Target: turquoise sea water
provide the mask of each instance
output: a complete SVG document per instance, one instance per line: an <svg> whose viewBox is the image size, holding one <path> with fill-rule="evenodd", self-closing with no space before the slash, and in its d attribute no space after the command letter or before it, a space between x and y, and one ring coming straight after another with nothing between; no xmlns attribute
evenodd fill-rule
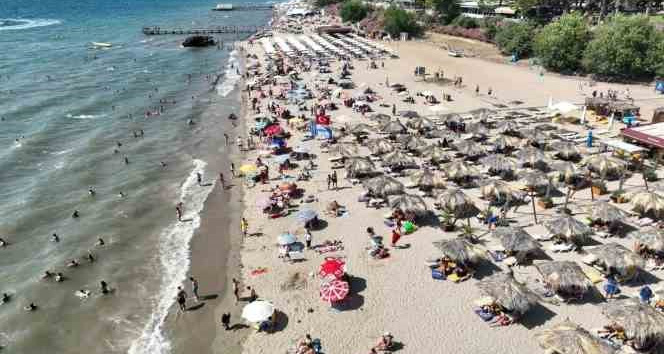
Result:
<svg viewBox="0 0 664 354"><path fill-rule="evenodd" d="M220 143L227 114L240 108L236 93L232 89L237 77L230 65L238 59L230 50L181 48L182 36L145 37L140 30L145 25L185 28L224 25L266 25L269 12L210 12L215 3L207 1L142 0L128 1L100 0L4 0L0 2L0 216L0 236L10 244L0 250L0 292L11 294L12 301L0 307L0 345L9 353L168 353L169 342L161 333L161 325L172 302L173 290L185 275L188 264L188 243L198 223L198 214L212 186L198 187L194 175L200 171L211 182L217 174L223 150ZM185 215L191 222L179 224L174 220L174 205L181 200L185 205ZM64 273L66 280L60 283L40 279L45 270ZM109 296L99 295L99 280L106 280L115 291ZM92 290L92 297L82 300L73 294L80 289ZM28 314L21 308L32 301L39 309ZM64 265L76 257L82 265L72 270ZM238 38L230 35L218 37L227 46ZM112 43L111 48L95 48L90 42ZM90 250L97 260L91 264L83 258ZM51 234L58 233L61 242L50 242ZM94 244L101 236L107 245L99 247ZM224 75L215 87L213 81L218 74ZM81 214L77 219L70 217L75 209ZM97 192L92 196L87 193L90 186ZM133 135L143 129L144 137Z"/></svg>

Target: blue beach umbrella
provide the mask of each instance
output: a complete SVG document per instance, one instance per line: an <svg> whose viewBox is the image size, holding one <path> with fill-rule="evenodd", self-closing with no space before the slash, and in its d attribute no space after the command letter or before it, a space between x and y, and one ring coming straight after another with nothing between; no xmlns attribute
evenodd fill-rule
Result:
<svg viewBox="0 0 664 354"><path fill-rule="evenodd" d="M279 245L289 245L295 243L297 240L296 236L292 234L288 233L281 234L283 235L278 236L277 241Z"/></svg>
<svg viewBox="0 0 664 354"><path fill-rule="evenodd" d="M303 209L298 212L295 217L298 222L305 223L310 221L316 218L318 215L316 211L309 209Z"/></svg>

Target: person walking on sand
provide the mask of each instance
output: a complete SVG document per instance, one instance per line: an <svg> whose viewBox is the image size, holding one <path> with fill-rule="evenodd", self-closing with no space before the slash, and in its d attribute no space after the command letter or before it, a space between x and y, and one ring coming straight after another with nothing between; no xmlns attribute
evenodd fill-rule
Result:
<svg viewBox="0 0 664 354"><path fill-rule="evenodd" d="M224 133L223 136L224 134L225 141L225 145L228 146L229 144L229 138L228 134Z"/></svg>
<svg viewBox="0 0 664 354"><path fill-rule="evenodd" d="M231 163L230 166L230 171L232 175L233 178L237 177L236 176L235 170L235 166L234 163Z"/></svg>
<svg viewBox="0 0 664 354"><path fill-rule="evenodd" d="M332 183L333 188L336 190L338 189L338 178L336 170L334 170L331 177Z"/></svg>
<svg viewBox="0 0 664 354"><path fill-rule="evenodd" d="M240 223L240 228L242 233L245 238L247 237L248 227L248 223L246 219L246 218L242 217Z"/></svg>
<svg viewBox="0 0 664 354"><path fill-rule="evenodd" d="M179 286L178 289L177 297L177 301L179 306L179 312L185 312L186 310L186 299L187 295L185 291L183 290L181 286Z"/></svg>
<svg viewBox="0 0 664 354"><path fill-rule="evenodd" d="M222 326L223 326L225 330L230 330L230 322L231 314L229 313L224 313L223 315L222 313L221 320Z"/></svg>
<svg viewBox="0 0 664 354"><path fill-rule="evenodd" d="M305 228L305 232L304 237L305 239L306 249L311 249L312 237L310 230L307 228Z"/></svg>
<svg viewBox="0 0 664 354"><path fill-rule="evenodd" d="M330 174L328 174L327 177L327 189L329 190L331 188L332 178Z"/></svg>
<svg viewBox="0 0 664 354"><path fill-rule="evenodd" d="M199 292L198 294L199 288L199 284L197 280L193 277L189 277L189 279L191 283L192 288L192 292L195 298L196 302L198 302L200 301Z"/></svg>
<svg viewBox="0 0 664 354"><path fill-rule="evenodd" d="M401 237L400 231L396 228L392 231L391 245L394 249L395 248L398 241Z"/></svg>
<svg viewBox="0 0 664 354"><path fill-rule="evenodd" d="M478 97L480 93L480 90L479 85L476 85L475 92Z"/></svg>
<svg viewBox="0 0 664 354"><path fill-rule="evenodd" d="M219 176L220 182L222 190L226 189L225 188L225 184L223 172L222 174L220 171Z"/></svg>
<svg viewBox="0 0 664 354"><path fill-rule="evenodd" d="M178 221L182 221L183 211L182 206L182 202L181 202L176 205L176 209Z"/></svg>
<svg viewBox="0 0 664 354"><path fill-rule="evenodd" d="M257 300L258 297L256 292L255 289L249 286L246 288L249 292L248 302L251 303Z"/></svg>
<svg viewBox="0 0 664 354"><path fill-rule="evenodd" d="M236 304L239 300L240 299L239 294L239 282L237 279L233 278L232 277L233 293L235 298L235 302Z"/></svg>
<svg viewBox="0 0 664 354"><path fill-rule="evenodd" d="M200 187L202 184L202 174L199 172L196 173L197 177L197 183Z"/></svg>

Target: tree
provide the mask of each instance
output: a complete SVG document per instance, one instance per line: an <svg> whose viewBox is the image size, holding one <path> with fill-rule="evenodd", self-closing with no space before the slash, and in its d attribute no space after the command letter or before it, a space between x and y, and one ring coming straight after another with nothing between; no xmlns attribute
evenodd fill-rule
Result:
<svg viewBox="0 0 664 354"><path fill-rule="evenodd" d="M615 78L622 79L643 78L652 76L658 68L655 58L657 51L661 48L661 44L656 42L661 38L646 16L631 16L617 15L610 18L606 23L599 26L595 31L594 38L588 45L584 53L583 64L586 70L602 78Z"/></svg>
<svg viewBox="0 0 664 354"><path fill-rule="evenodd" d="M431 2L435 10L441 14L441 23L445 25L449 24L456 18L461 14L461 9L458 0L433 0Z"/></svg>
<svg viewBox="0 0 664 354"><path fill-rule="evenodd" d="M344 0L315 0L314 2L315 6L319 7L325 7L332 4L340 3Z"/></svg>
<svg viewBox="0 0 664 354"><path fill-rule="evenodd" d="M520 13L525 14L532 8L537 5L539 5L541 1L539 0L515 0L514 4L516 8Z"/></svg>
<svg viewBox="0 0 664 354"><path fill-rule="evenodd" d="M660 77L664 77L664 33L659 32L654 35L656 36L653 42L657 43L651 49L649 53L649 61L653 72L655 76Z"/></svg>
<svg viewBox="0 0 664 354"><path fill-rule="evenodd" d="M393 37L399 37L400 33L405 32L412 36L417 36L421 34L422 28L417 23L414 15L406 11L393 6L384 11L384 30Z"/></svg>
<svg viewBox="0 0 664 354"><path fill-rule="evenodd" d="M531 52L532 46L532 41L535 30L535 26L528 22L505 22L499 27L495 36L495 40L500 50L505 54L511 55L513 54L519 57L525 57Z"/></svg>
<svg viewBox="0 0 664 354"><path fill-rule="evenodd" d="M350 0L344 2L341 6L340 12L340 16L344 22L359 22L367 16L368 11L367 7L361 1L357 0Z"/></svg>
<svg viewBox="0 0 664 354"><path fill-rule="evenodd" d="M581 66L582 57L587 44L591 37L590 31L586 22L582 16L578 14L566 14L556 21L549 24L542 29L535 37L533 45L534 52L544 66L551 70L562 72L569 72L578 70Z"/></svg>

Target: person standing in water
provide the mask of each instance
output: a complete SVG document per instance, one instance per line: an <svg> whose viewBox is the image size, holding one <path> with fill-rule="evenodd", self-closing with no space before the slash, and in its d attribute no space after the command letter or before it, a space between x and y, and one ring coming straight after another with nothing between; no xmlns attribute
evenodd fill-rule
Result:
<svg viewBox="0 0 664 354"><path fill-rule="evenodd" d="M198 172L196 173L197 177L197 182L200 187L202 184L202 176L200 172Z"/></svg>
<svg viewBox="0 0 664 354"><path fill-rule="evenodd" d="M219 176L220 181L222 189L223 190L225 190L225 184L223 172L222 174L220 171Z"/></svg>
<svg viewBox="0 0 664 354"><path fill-rule="evenodd" d="M60 240L59 236L55 233L53 233L51 238L52 242L58 243Z"/></svg>
<svg viewBox="0 0 664 354"><path fill-rule="evenodd" d="M106 295L106 294L110 293L110 291L108 287L108 284L103 280L101 280L100 283L101 290L102 294Z"/></svg>
<svg viewBox="0 0 664 354"><path fill-rule="evenodd" d="M182 209L182 204L181 202L176 205L176 210L178 221L182 221L183 210Z"/></svg>

